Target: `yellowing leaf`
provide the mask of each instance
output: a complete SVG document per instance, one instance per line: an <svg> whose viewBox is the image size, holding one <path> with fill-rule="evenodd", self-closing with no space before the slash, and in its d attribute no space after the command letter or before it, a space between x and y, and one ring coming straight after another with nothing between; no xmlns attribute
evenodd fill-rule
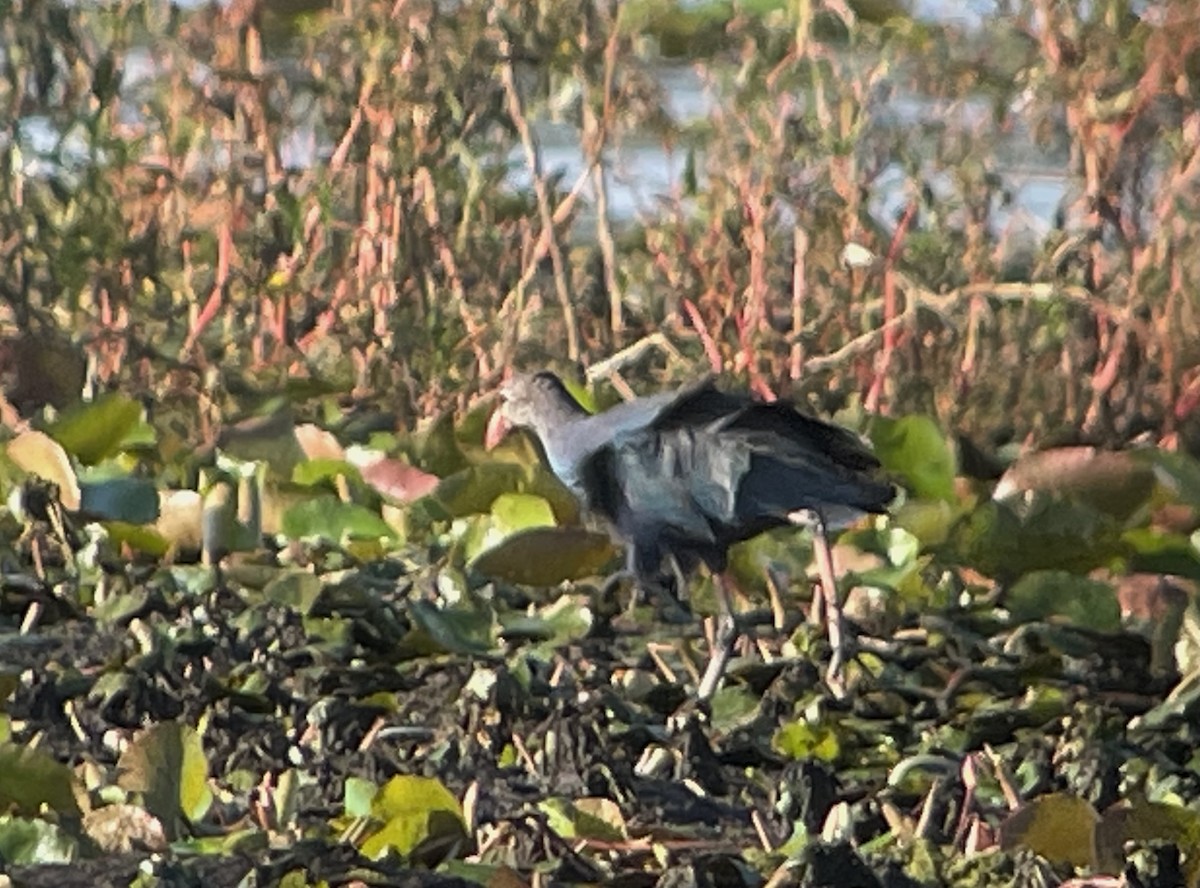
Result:
<svg viewBox="0 0 1200 888"><path fill-rule="evenodd" d="M492 506L493 525L497 530L506 535L538 527L553 527L555 523L554 513L548 501L537 495L516 493L504 493L497 497Z"/></svg>
<svg viewBox="0 0 1200 888"><path fill-rule="evenodd" d="M589 839L606 842L617 842L628 838L628 829L622 813L616 803L606 798L598 797L587 797L572 802L561 798L549 798L539 804L539 808L546 814L549 825L561 837L571 839Z"/></svg>
<svg viewBox="0 0 1200 888"><path fill-rule="evenodd" d="M836 734L831 728L824 726L815 727L805 722L794 722L782 726L775 734L772 740L772 746L775 750L796 760L813 758L828 762L835 762L840 752L840 746Z"/></svg>
<svg viewBox="0 0 1200 888"><path fill-rule="evenodd" d="M81 493L76 474L67 454L61 445L43 432L37 431L25 431L9 442L7 449L8 455L19 468L53 483L58 486L60 499L64 507L70 511L78 511L81 501Z"/></svg>
<svg viewBox="0 0 1200 888"><path fill-rule="evenodd" d="M1200 874L1200 813L1180 806L1137 799L1116 804L1105 811L1097 831L1096 843L1099 868L1111 872L1121 871L1125 860L1125 847L1128 842L1148 843L1159 842L1175 844L1184 855L1187 884L1195 885Z"/></svg>
<svg viewBox="0 0 1200 888"><path fill-rule="evenodd" d="M486 576L526 585L549 586L565 581L595 575L602 571L614 557L615 551L608 537L582 528L538 527L515 534L483 552L471 562L471 568Z"/></svg>
<svg viewBox="0 0 1200 888"><path fill-rule="evenodd" d="M384 823L383 827L364 840L360 849L365 856L376 859L391 850L403 855L410 855L425 843L454 844L466 837L466 828L459 802L438 779L406 775L392 777L377 793L371 805L371 818Z"/></svg>
<svg viewBox="0 0 1200 888"><path fill-rule="evenodd" d="M129 791L142 793L146 810L160 819L169 838L176 835L179 814L195 821L203 817L213 800L208 785L208 769L200 735L192 727L176 722L161 722L139 733L118 760L118 785Z"/></svg>
<svg viewBox="0 0 1200 888"><path fill-rule="evenodd" d="M1053 862L1063 862L1079 867L1092 865L1096 855L1095 832L1100 818L1090 804L1084 799L1060 793L1040 797L1023 805L999 825L999 836L1002 850L1012 850L1018 847L1023 847Z"/></svg>

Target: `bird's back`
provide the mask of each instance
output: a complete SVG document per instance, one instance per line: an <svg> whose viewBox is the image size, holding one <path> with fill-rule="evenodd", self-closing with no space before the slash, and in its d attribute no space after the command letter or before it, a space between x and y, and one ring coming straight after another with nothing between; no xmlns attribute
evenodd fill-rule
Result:
<svg viewBox="0 0 1200 888"><path fill-rule="evenodd" d="M762 403L747 395L723 392L708 380L680 391L648 424L621 432L583 464L580 477L591 507L609 519L620 535L634 546L644 571L655 571L663 555L674 554L686 569L699 560L722 570L729 545L789 522L791 514L810 509L828 519L836 513L883 512L893 495L892 486L873 477L879 461L851 432L800 413L786 403Z"/></svg>

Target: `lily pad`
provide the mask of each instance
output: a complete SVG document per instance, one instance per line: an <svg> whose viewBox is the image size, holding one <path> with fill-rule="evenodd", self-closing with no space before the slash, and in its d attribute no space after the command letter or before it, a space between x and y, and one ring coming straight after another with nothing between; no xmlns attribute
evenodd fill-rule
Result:
<svg viewBox="0 0 1200 888"><path fill-rule="evenodd" d="M903 478L908 486L918 498L955 501L956 456L944 433L930 417L916 415L896 419L877 417L872 420L870 435L876 453L886 470Z"/></svg>
<svg viewBox="0 0 1200 888"><path fill-rule="evenodd" d="M344 502L332 495L315 497L301 502L291 507L284 513L282 525L284 534L293 538L319 537L336 542L349 537L374 538L393 538L396 534L380 515L356 504Z"/></svg>
<svg viewBox="0 0 1200 888"><path fill-rule="evenodd" d="M583 528L539 527L514 534L477 556L470 564L470 568L485 576L530 586L551 586L562 582L599 574L614 558L616 550L607 536Z"/></svg>
<svg viewBox="0 0 1200 888"><path fill-rule="evenodd" d="M367 858L377 859L391 851L410 857L423 845L454 846L466 839L466 826L459 802L438 779L407 775L400 775L392 778L379 790L371 804L371 817L384 825L362 842L361 851Z"/></svg>
<svg viewBox="0 0 1200 888"><path fill-rule="evenodd" d="M1095 858L1095 831L1100 819L1093 807L1084 799L1061 793L1042 796L1023 805L999 825L1000 847L1005 850L1023 847L1053 862L1063 862L1080 867L1089 866Z"/></svg>
<svg viewBox="0 0 1200 888"><path fill-rule="evenodd" d="M74 776L71 770L44 752L6 743L0 745L0 772L5 776L0 782L0 808L35 815L45 806L63 815L77 816L79 811L74 790Z"/></svg>
<svg viewBox="0 0 1200 888"><path fill-rule="evenodd" d="M61 444L64 450L85 465L93 465L117 453L126 436L137 426L143 409L140 403L124 395L114 393L104 395L92 402L75 406L48 429L48 433Z"/></svg>
<svg viewBox="0 0 1200 888"><path fill-rule="evenodd" d="M1024 576L1008 591L1005 601L1013 616L1019 623L1061 616L1077 626L1103 632L1117 631L1121 624L1120 609L1115 589L1109 584L1068 572L1051 570L1032 572Z"/></svg>
<svg viewBox="0 0 1200 888"><path fill-rule="evenodd" d="M168 837L176 836L179 815L193 821L203 817L214 799L208 785L208 766L200 736L193 728L178 722L167 721L158 723L136 735L118 761L118 784L128 791L141 793L147 810L161 821Z"/></svg>

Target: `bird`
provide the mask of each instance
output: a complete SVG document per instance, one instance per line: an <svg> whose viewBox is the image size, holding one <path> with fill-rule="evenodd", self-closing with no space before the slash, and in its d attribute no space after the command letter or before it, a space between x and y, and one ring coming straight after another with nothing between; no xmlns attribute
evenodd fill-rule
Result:
<svg viewBox="0 0 1200 888"><path fill-rule="evenodd" d="M549 467L589 512L601 519L626 551L626 568L643 588L660 588L670 569L685 577L702 564L711 572L718 595L718 638L696 695L705 701L718 689L737 634L730 591L734 584L727 572L730 546L773 528L802 523L812 524L828 559L827 529L843 526L868 513L884 513L895 496L895 487L880 475L880 462L859 435L806 414L784 400L766 402L749 393L723 390L711 374L675 390L632 399L597 414L588 413L552 371L513 375L499 388L500 403L489 424L486 443L493 447L513 426L527 429L538 439ZM831 562L826 569L817 557L831 618L835 604ZM841 657L840 628L829 624L836 658Z"/></svg>

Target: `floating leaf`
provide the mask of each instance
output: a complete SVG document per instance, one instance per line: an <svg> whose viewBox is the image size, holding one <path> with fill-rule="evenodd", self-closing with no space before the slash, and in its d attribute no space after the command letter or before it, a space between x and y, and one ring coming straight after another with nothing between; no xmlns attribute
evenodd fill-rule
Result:
<svg viewBox="0 0 1200 888"><path fill-rule="evenodd" d="M415 443L415 451L416 461L421 468L439 477L448 477L468 467L469 462L459 446L456 438L453 411L447 411L435 419L418 437Z"/></svg>
<svg viewBox="0 0 1200 888"><path fill-rule="evenodd" d="M508 639L526 638L552 642L556 647L583 639L591 629L594 621L589 598L577 595L562 595L541 609L536 616L519 615L504 620L503 634Z"/></svg>
<svg viewBox="0 0 1200 888"><path fill-rule="evenodd" d="M0 809L32 815L38 814L43 804L62 815L77 816L79 811L74 790L74 775L70 769L41 751L6 743L0 745L0 772L4 777L0 782Z"/></svg>
<svg viewBox="0 0 1200 888"><path fill-rule="evenodd" d="M828 726L814 726L801 720L783 725L772 738L772 748L778 752L795 760L816 759L827 762L834 762L840 754L840 745L835 732Z"/></svg>
<svg viewBox="0 0 1200 888"><path fill-rule="evenodd" d="M373 781L351 775L346 778L343 793L345 814L350 817L365 817L370 815L372 802L378 792L378 788Z"/></svg>
<svg viewBox="0 0 1200 888"><path fill-rule="evenodd" d="M1200 555L1190 539L1180 534L1162 533L1150 528L1133 528L1122 534L1122 540L1132 551L1129 566L1132 571L1145 573L1168 574L1200 580Z"/></svg>
<svg viewBox="0 0 1200 888"><path fill-rule="evenodd" d="M1155 447L1131 452L1132 458L1152 467L1155 471L1157 477L1173 492L1178 499L1194 506L1200 506L1200 462L1186 453L1166 451Z"/></svg>
<svg viewBox="0 0 1200 888"><path fill-rule="evenodd" d="M49 434L60 443L66 452L73 455L84 465L93 465L117 453L126 437L138 424L143 408L139 402L118 393L105 394L91 403L76 405L48 429Z"/></svg>
<svg viewBox="0 0 1200 888"><path fill-rule="evenodd" d="M466 655L478 655L486 653L494 647L495 624L489 612L468 610L464 608L439 608L429 602L416 601L411 604L409 612L414 622L414 632L404 639L404 654L427 655L435 653L454 653Z"/></svg>
<svg viewBox="0 0 1200 888"><path fill-rule="evenodd" d="M390 851L406 856L413 855L421 845L452 846L466 839L466 827L461 808L456 799L438 779L406 775L392 777L379 791L371 804L371 817L385 825L362 842L361 851L367 858L377 859Z"/></svg>
<svg viewBox="0 0 1200 888"><path fill-rule="evenodd" d="M25 819L3 816L0 820L0 857L6 865L65 864L76 860L79 849L76 841L59 826L43 819Z"/></svg>
<svg viewBox="0 0 1200 888"><path fill-rule="evenodd" d="M208 785L208 767L200 735L190 726L171 721L158 723L137 734L118 760L118 784L125 790L142 794L145 808L161 821L169 838L176 836L179 815L194 821L204 816L212 802L212 795Z"/></svg>
<svg viewBox="0 0 1200 888"><path fill-rule="evenodd" d="M443 507L450 517L456 518L488 513L494 500L504 493L519 492L526 476L526 469L514 464L490 462L472 467L443 478L431 495Z"/></svg>
<svg viewBox="0 0 1200 888"><path fill-rule="evenodd" d="M357 477L360 473L351 463L340 459L332 459L318 458L306 460L297 464L292 471L291 481L295 484L307 487L312 487L327 481L335 481L339 478Z"/></svg>
<svg viewBox="0 0 1200 888"><path fill-rule="evenodd" d="M986 576L1013 579L1033 570L1063 570L1083 574L1126 554L1128 550L1121 540L1121 528L1114 520L1085 504L1038 494L1020 516L1006 503L985 501L957 525L951 535L950 545L960 563L970 566Z"/></svg>
<svg viewBox="0 0 1200 888"><path fill-rule="evenodd" d="M533 586L551 586L562 582L599 574L614 559L615 550L609 538L605 535L577 527L540 527L514 534L477 556L470 564L470 568L485 576Z"/></svg>
<svg viewBox="0 0 1200 888"><path fill-rule="evenodd" d="M1022 577L1006 594L1005 603L1017 622L1027 622L1063 616L1076 626L1103 632L1117 631L1120 627L1121 617L1116 591L1110 584L1063 571L1048 570L1031 572Z"/></svg>
<svg viewBox="0 0 1200 888"><path fill-rule="evenodd" d="M434 492L440 483L438 476L422 470L401 460L363 450L352 448L350 453L351 461L358 469L365 483L381 495L394 502L402 504L409 503Z"/></svg>
<svg viewBox="0 0 1200 888"><path fill-rule="evenodd" d="M902 477L910 489L920 498L955 501L955 477L957 470L955 454L942 431L932 419L925 416L916 415L897 419L876 416L872 421L870 436L877 455L886 470Z"/></svg>
<svg viewBox="0 0 1200 888"><path fill-rule="evenodd" d="M585 797L573 801L557 798L544 799L538 806L546 815L551 829L560 836L567 839L587 839L604 842L619 842L628 838L628 828L622 813L616 803L609 799L594 797Z"/></svg>
<svg viewBox="0 0 1200 888"><path fill-rule="evenodd" d="M1089 866L1095 859L1095 831L1100 819L1093 808L1086 800L1066 794L1050 794L1038 798L1023 805L999 825L1000 846L1004 851L1023 847L1053 862L1066 863L1079 867Z"/></svg>
<svg viewBox="0 0 1200 888"><path fill-rule="evenodd" d="M267 600L284 605L303 615L310 613L322 590L321 582L316 575L308 571L296 569L288 571L270 580L263 589L264 596Z"/></svg>
<svg viewBox="0 0 1200 888"><path fill-rule="evenodd" d="M1183 855L1188 885L1195 885L1200 874L1200 813L1177 805L1135 799L1117 803L1105 811L1096 832L1096 850L1099 868L1108 872L1119 872L1125 863L1127 842L1175 844Z"/></svg>
<svg viewBox="0 0 1200 888"><path fill-rule="evenodd" d="M395 534L380 515L356 504L343 502L333 495L314 497L290 507L283 515L283 533L292 538L319 537L337 542L347 537L376 538L394 539Z"/></svg>
<svg viewBox="0 0 1200 888"><path fill-rule="evenodd" d="M8 456L19 468L55 484L59 489L59 496L63 506L70 511L76 511L80 508L81 494L75 471L66 452L60 444L41 431L25 431L10 441L7 447Z"/></svg>
<svg viewBox="0 0 1200 888"><path fill-rule="evenodd" d="M111 542L116 546L127 546L136 551L155 557L160 557L166 554L172 543L153 528L119 521L105 521L103 526Z"/></svg>
<svg viewBox="0 0 1200 888"><path fill-rule="evenodd" d="M501 533L506 535L538 527L555 527L555 516L549 503L542 497L530 494L506 493L497 497L492 506L493 527Z"/></svg>

